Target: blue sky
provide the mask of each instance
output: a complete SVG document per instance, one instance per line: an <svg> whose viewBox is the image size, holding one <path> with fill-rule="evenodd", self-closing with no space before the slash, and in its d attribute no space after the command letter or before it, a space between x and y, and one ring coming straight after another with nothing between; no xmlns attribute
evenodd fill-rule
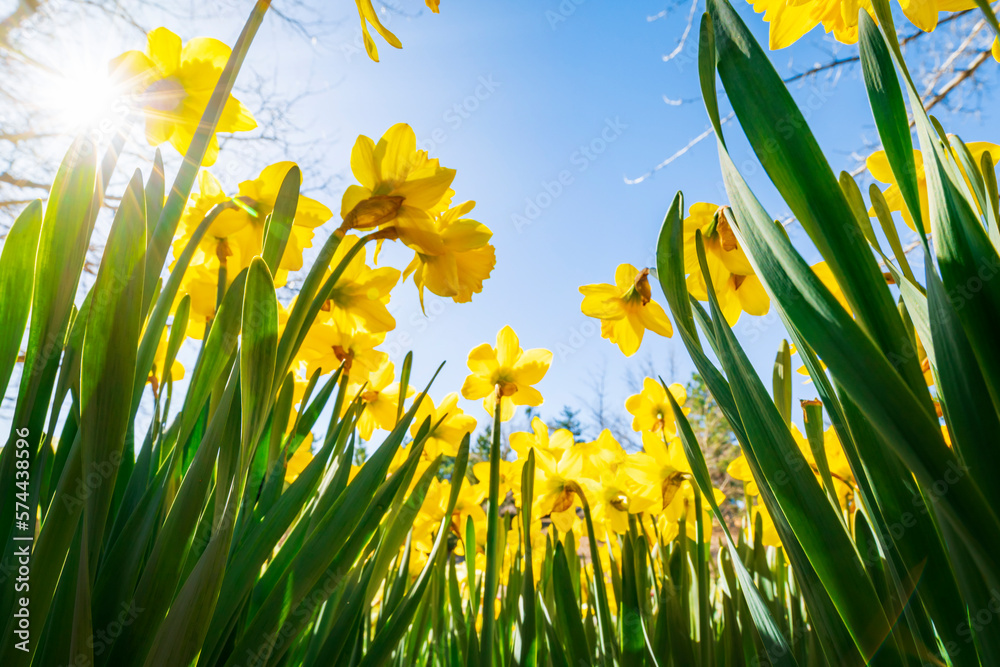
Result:
<svg viewBox="0 0 1000 667"><path fill-rule="evenodd" d="M640 184L628 184L707 129L696 73L697 25L677 58L664 62L681 37L690 5L674 6L664 18L649 20L669 6L662 0L614 3L597 0L444 2L439 16L422 9L422 3L410 2L387 14L387 25L404 43L400 52L379 41L380 63L370 62L360 48L360 30L350 13L339 31L304 50L287 49L287 30L265 28L250 62L278 58L276 69L293 85L327 88L310 101L302 118L332 142L323 166L350 179L347 157L358 133L376 138L394 122L408 122L415 130L419 144L459 173L454 183L458 201L475 199L474 216L493 229L498 261L492 277L470 305L428 295L426 318L420 311L412 283L397 288L391 304L399 326L386 339L386 348L395 359L414 348L418 377L427 377L440 361L447 362L433 395L459 389L465 375L466 352L510 323L526 347L545 347L555 352L552 368L539 387L546 398L542 416L553 417L564 404L576 406L594 397L588 385L605 368L609 403L620 406L630 391L625 378L647 359L669 380L686 381L693 369L681 342L647 334L639 353L629 360L599 335L598 323L581 315L579 285L611 281L617 264L653 265L652 251L662 218L675 192L682 189L688 202L723 199L714 139L709 139ZM855 168L858 153L878 142L857 67L844 69L838 80L817 77L791 87L836 171ZM782 330L775 314L764 318L742 317L736 329L756 367L768 379ZM817 30L795 46L772 55L782 74L798 72L831 57L855 54L857 47L838 45ZM726 126L733 156L776 219L788 215L735 124ZM766 26L746 3L735 4L758 38L766 44ZM984 119L962 117L956 127L982 140ZM401 268L409 258L403 252L387 252L384 259ZM804 233L793 227L792 236L808 249ZM470 404L465 407L479 417L483 410ZM806 384L800 398L814 396Z"/></svg>
<svg viewBox="0 0 1000 667"><path fill-rule="evenodd" d="M604 369L608 402L624 414L623 400L630 392L626 378L650 362L668 381L686 382L693 368L680 341L647 334L639 353L628 360L599 335L599 325L581 314L579 285L612 281L617 264L653 265L652 252L662 218L676 191L683 190L687 202L724 202L715 144L711 137L639 184L625 181L642 175L707 129L696 73L697 25L676 58L664 61L680 40L691 4L662 0L506 0L487 3L443 0L440 16L428 12L420 0L391 0L384 20L405 45L397 51L376 37L382 62L372 63L364 53L353 2L322 9L325 28L310 41L273 15L268 16L247 60L247 68L272 80L279 96L311 91L288 120L300 128L303 155L271 155L263 148L257 163L222 156L214 170L231 185L278 159L305 159L305 152L321 149L320 171L334 180L318 197L337 212L341 193L351 181L348 155L359 133L378 138L392 123L407 122L415 129L419 145L457 172L455 201L476 200L473 216L493 229L498 263L483 292L466 305L429 295L423 315L412 282L397 287L390 304L398 325L384 346L396 361L413 348L417 382L424 382L441 361L448 362L432 393L437 398L462 386L467 352L509 323L519 335L523 347L545 347L555 352L552 368L539 387L545 396L542 417L554 417L565 403L577 408L594 397L589 385ZM814 77L791 87L835 170L850 169L878 142L857 66L842 67L838 78ZM151 10L147 23L171 27L185 39L208 34L233 44L251 3L240 0L210 18L185 19ZM799 73L816 63L856 54L856 47L840 45L816 30L793 47L771 55L781 74ZM759 319L744 315L735 329L756 367L767 380L782 331L775 313ZM775 218L788 215L734 121L725 126L732 156ZM74 57L101 63L126 48L143 48L140 35L107 35L96 41L81 38ZM947 128L970 140L999 139L988 132L992 115L987 113L942 116ZM766 44L767 27L745 2L734 4L760 41ZM382 262L403 268L410 256L397 247L384 251ZM818 259L800 228L788 229L809 259ZM814 397L809 384L797 389L799 399ZM481 419L481 407L466 402L466 409ZM977 106L989 110L990 97Z"/></svg>

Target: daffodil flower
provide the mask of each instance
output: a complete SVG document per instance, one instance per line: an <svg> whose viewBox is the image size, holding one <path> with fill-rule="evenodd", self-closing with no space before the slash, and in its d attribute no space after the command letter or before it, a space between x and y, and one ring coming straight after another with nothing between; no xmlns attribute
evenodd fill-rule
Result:
<svg viewBox="0 0 1000 667"><path fill-rule="evenodd" d="M161 337L154 354L153 366L147 379L147 383L151 385L154 396L158 394L160 386L166 382L171 381L175 382L183 379L185 372L184 366L178 361L174 359L169 369L165 369L168 343L168 330L165 330Z"/></svg>
<svg viewBox="0 0 1000 667"><path fill-rule="evenodd" d="M312 447L313 437L311 433L307 433L306 436L300 444L294 454L287 460L286 464L285 481L290 484L295 481L313 459Z"/></svg>
<svg viewBox="0 0 1000 667"><path fill-rule="evenodd" d="M400 271L391 267L369 268L365 260L365 251L363 247L346 266L323 307L320 317L331 320L341 329L351 331L366 331L370 333L381 333L393 330L397 324L387 308L391 291L400 278ZM338 266L344 257L360 240L354 236L347 236L341 242L330 263L332 267Z"/></svg>
<svg viewBox="0 0 1000 667"><path fill-rule="evenodd" d="M420 241L435 237L434 217L448 208L450 201L450 186L455 176L455 170L441 167L437 159L429 159L426 151L417 150L415 134L409 125L401 123L389 128L377 143L365 135L358 137L351 154L351 169L360 184L349 185L343 196L341 210L343 221L339 231L345 233L353 229L365 229L393 227L399 239L408 245L420 245Z"/></svg>
<svg viewBox="0 0 1000 667"><path fill-rule="evenodd" d="M214 313L220 267L226 268L226 289L240 271L248 267L253 258L263 253L264 223L273 210L281 183L295 163L279 162L265 168L256 179L245 181L239 185L239 194L232 196L226 195L219 181L205 169L198 174L199 192L193 195L181 219L180 232L173 244L174 256L179 256L208 212L218 204L236 202L219 213L206 232L193 255L188 273L199 268L206 269L208 273L185 279L186 283L199 285L196 289L204 292L206 302L211 302L210 312ZM286 284L288 272L302 269L302 250L311 246L315 228L330 218L333 214L325 205L300 195L287 244L274 276L275 286ZM193 304L193 311L204 316L207 304Z"/></svg>
<svg viewBox="0 0 1000 667"><path fill-rule="evenodd" d="M452 392L444 397L436 408L430 396L425 396L418 407L409 432L415 437L424 421L430 418L431 430L425 442L425 452L432 457L441 454L448 456L456 456L463 437L476 429L477 420L463 411L458 405L458 393Z"/></svg>
<svg viewBox="0 0 1000 667"><path fill-rule="evenodd" d="M515 432L510 435L509 442L512 450L517 454L518 460L523 461L527 459L530 451L534 450L536 458L543 457L553 462L559 461L562 457L574 444L574 435L566 429L558 429L550 434L548 426L538 417L534 417L531 422L532 432Z"/></svg>
<svg viewBox="0 0 1000 667"><path fill-rule="evenodd" d="M625 403L626 410L633 416L632 429L638 432L649 431L671 437L676 433L672 408L665 390L660 382L648 377L643 380L642 390L637 394L630 396ZM669 391L680 406L687 400L686 389L682 385L675 383L669 386ZM685 415L689 410L685 409Z"/></svg>
<svg viewBox="0 0 1000 667"><path fill-rule="evenodd" d="M536 458L534 486L535 490L535 511L540 516L549 515L552 522L563 533L569 531L577 521L576 506L577 506L576 489L581 489L578 482L584 478L585 458L576 451L572 450L557 462L540 456Z"/></svg>
<svg viewBox="0 0 1000 667"><path fill-rule="evenodd" d="M345 373L356 382L366 382L371 374L378 371L388 358L386 353L375 348L383 342L385 335L365 332L345 332L330 324L317 322L309 330L298 353L298 359L306 366L306 374L310 376L319 368L323 374L331 372L343 364Z"/></svg>
<svg viewBox="0 0 1000 667"><path fill-rule="evenodd" d="M517 336L508 325L498 332L496 349L485 343L470 351L467 364L472 373L466 378L462 388L462 395L469 400L483 399L483 407L492 417L496 404L500 404L500 419L507 422L513 417L515 405L537 406L542 404L543 396L533 385L541 381L551 364L552 352L542 348L522 350Z"/></svg>
<svg viewBox="0 0 1000 667"><path fill-rule="evenodd" d="M890 211L900 212L904 221L911 230L917 231L913 218L904 201L900 190L893 174L885 150L872 153L866 160L866 166L872 177L888 186L882 193ZM922 220L924 221L925 231L930 232L929 202L922 154L920 150L914 149L913 153ZM975 164L980 165L983 154L989 152L994 165L1000 163L1000 145L987 142L971 142L966 144ZM875 216L874 209L870 209L869 215ZM968 176L963 172L963 176L968 184Z"/></svg>
<svg viewBox="0 0 1000 667"><path fill-rule="evenodd" d="M784 48L792 44L817 26L822 25L825 32L832 33L837 41L847 44L858 42L858 15L862 8L874 18L874 12L870 0L749 0L757 13L764 12L763 20L770 26L769 48L773 50ZM931 32L936 28L939 12L962 11L976 6L972 0L901 0L899 4L906 18L923 32Z"/></svg>
<svg viewBox="0 0 1000 667"><path fill-rule="evenodd" d="M672 326L663 308L652 299L648 277L649 269L639 270L629 264L621 264L615 272L615 284L596 284L583 286L578 289L585 296L580 308L584 314L601 320L601 335L617 345L625 356L631 356L638 350L646 329L665 337L673 336Z"/></svg>
<svg viewBox="0 0 1000 667"><path fill-rule="evenodd" d="M129 92L145 117L145 132L147 140L153 147L169 141L182 155L186 154L213 92L231 53L231 48L218 40L210 38L195 38L182 45L181 37L161 26L147 35L147 52L127 51L110 62L110 71L123 89ZM214 133L252 131L257 125L250 111L231 94L226 101ZM217 136L212 134L202 163L207 166L214 164L220 151Z"/></svg>
<svg viewBox="0 0 1000 667"><path fill-rule="evenodd" d="M693 540L698 539L695 493L701 493L693 488L691 480L685 480L669 506L665 507L660 515L658 520L668 524L678 524L682 517L685 519L685 530L688 537ZM703 533L700 539L704 542L710 541L712 532L712 513L709 503L703 497L702 508ZM713 488L713 496L717 504L726 500L725 494L718 489Z"/></svg>
<svg viewBox="0 0 1000 667"><path fill-rule="evenodd" d="M493 234L488 227L477 221L463 217L473 209L475 202L469 201L440 213L435 219L432 228L425 229L420 236L404 235L399 237L416 252L414 258L404 271L404 278L412 274L423 306L424 288L439 296L450 297L457 303L470 302L473 294L482 292L484 280L488 279L496 263L495 249L488 242Z"/></svg>
<svg viewBox="0 0 1000 667"><path fill-rule="evenodd" d="M605 526L607 532L624 533L629 529L628 514L637 514L648 510L656 502L641 494L633 480L622 471L613 472L605 467L595 478L584 479L581 483L587 491L588 498L591 502L591 509L594 522Z"/></svg>
<svg viewBox="0 0 1000 667"><path fill-rule="evenodd" d="M690 475L690 468L680 440L675 438L667 445L662 432L642 431L642 439L644 451L632 454L622 463L621 470L645 490L646 496L657 503L651 511L657 512L670 505L679 490L684 479Z"/></svg>
<svg viewBox="0 0 1000 667"><path fill-rule="evenodd" d="M395 427L398 410L400 387L399 383L394 381L394 368L392 363L386 360L381 367L370 375L361 394L363 409L357 421L356 427L359 435L364 441L371 441L375 427L389 432ZM414 393L412 387L407 388L407 398ZM356 391L363 388L354 384L350 389ZM345 401L345 412L348 407Z"/></svg>
<svg viewBox="0 0 1000 667"><path fill-rule="evenodd" d="M696 232L701 230L710 276L724 317L731 326L737 322L742 312L757 316L767 314L770 305L769 298L738 242L723 209L713 204L697 203L690 207L689 215L684 221L684 255L688 289L691 296L702 301L708 301L708 292L699 262L696 247Z"/></svg>

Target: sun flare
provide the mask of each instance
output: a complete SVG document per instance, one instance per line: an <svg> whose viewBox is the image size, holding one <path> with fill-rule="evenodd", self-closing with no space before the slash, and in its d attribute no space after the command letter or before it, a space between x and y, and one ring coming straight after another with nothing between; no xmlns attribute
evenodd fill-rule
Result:
<svg viewBox="0 0 1000 667"><path fill-rule="evenodd" d="M55 127L61 132L74 133L95 127L113 115L118 92L105 68L95 68L85 64L67 63L62 69L52 72L38 83L34 100L39 112L50 117Z"/></svg>

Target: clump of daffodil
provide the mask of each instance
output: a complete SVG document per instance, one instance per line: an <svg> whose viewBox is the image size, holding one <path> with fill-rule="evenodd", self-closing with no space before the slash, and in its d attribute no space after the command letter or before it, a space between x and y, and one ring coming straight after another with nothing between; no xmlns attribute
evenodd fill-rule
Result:
<svg viewBox="0 0 1000 667"><path fill-rule="evenodd" d="M688 217L684 221L684 255L688 289L691 295L700 301L708 301L708 295L705 279L702 273L696 248L696 233L701 230L708 268L721 310L729 325L735 325L743 311L756 316L767 314L770 305L769 298L738 241L723 208L710 203L696 203L690 208Z"/></svg>
<svg viewBox="0 0 1000 667"><path fill-rule="evenodd" d="M450 188L456 171L440 166L437 159L428 158L427 152L416 148L416 139L412 127L398 123L387 130L377 144L364 135L359 137L352 151L351 167L360 184L349 186L343 197L341 211L343 222L337 233L343 235L352 230L379 230L379 244L384 239L398 239L414 252L414 258L404 271L404 278L412 274L423 304L424 289L459 302L469 302L474 293L478 293L495 266L495 250L489 243L492 233L484 224L467 217L476 204L470 201L451 207L453 192Z"/></svg>
<svg viewBox="0 0 1000 667"><path fill-rule="evenodd" d="M224 266L230 279L249 266L252 259L263 251L265 221L273 211L281 184L295 164L286 161L273 164L263 169L257 178L239 183L237 195L226 195L218 180L210 173L204 170L198 174L199 192L193 195L182 217L179 235L174 243L174 253L177 257L187 244L191 235L210 211L218 204L229 204L217 216L204 235L192 260L192 265L199 265L215 271ZM300 270L303 265L303 249L311 247L314 229L332 217L330 209L313 199L300 195L287 244L274 277L276 286L282 286L287 279L288 272Z"/></svg>
<svg viewBox="0 0 1000 667"><path fill-rule="evenodd" d="M193 38L183 45L180 36L161 26L147 35L147 52L127 51L110 62L110 69L113 77L141 110L145 118L145 133L148 142L155 147L169 141L182 155L186 154L232 50L221 41L210 38ZM253 130L257 125L250 111L231 94L223 108L215 133L227 133ZM209 142L203 161L204 166L215 164L219 151L218 137L214 133Z"/></svg>
<svg viewBox="0 0 1000 667"><path fill-rule="evenodd" d="M904 221L911 230L917 231L913 216L906 206L885 152L881 150L870 155L866 161L866 166L874 179L889 185L882 193L890 211L900 212ZM913 152L922 220L924 221L925 231L930 232L929 202L922 153L915 148ZM1000 163L1000 145L988 142L971 142L966 144L975 164L980 165L983 154L989 152L994 165ZM968 184L968 177L962 169L963 176ZM874 208L868 214L875 216Z"/></svg>
<svg viewBox="0 0 1000 667"><path fill-rule="evenodd" d="M472 372L466 379L462 388L462 395L467 399L474 400L483 399L483 407L493 416L495 407L499 403L501 421L511 420L516 405L537 406L542 404L543 398L540 392L533 386L542 380L551 364L552 352L542 348L522 350L517 335L508 325L498 332L496 349L485 342L469 352L468 367Z"/></svg>
<svg viewBox="0 0 1000 667"><path fill-rule="evenodd" d="M854 44L858 38L858 15L862 8L874 18L874 12L870 0L750 0L755 12L764 12L764 21L768 22L770 27L769 46L772 50L789 46L817 26L822 25L826 33L833 33L836 40L846 44ZM924 32L934 31L938 21L938 13L942 11L959 11L974 8L976 4L971 0L919 0L900 2L902 12L911 23Z"/></svg>
<svg viewBox="0 0 1000 667"><path fill-rule="evenodd" d="M666 437L673 437L676 432L672 408L663 385L658 381L648 377L643 380L642 390L638 393L627 398L625 404L626 410L633 416L632 429L638 432L646 432L661 433ZM686 389L682 385L675 383L669 386L669 390L678 404L683 405L687 398ZM685 414L689 411L685 408Z"/></svg>
<svg viewBox="0 0 1000 667"><path fill-rule="evenodd" d="M648 277L649 269L639 270L629 264L620 264L615 273L615 284L593 284L578 288L584 296L581 309L584 314L601 320L601 335L619 347L623 354L630 357L638 350L647 329L662 336L669 337L673 334L671 324L662 307L652 299Z"/></svg>

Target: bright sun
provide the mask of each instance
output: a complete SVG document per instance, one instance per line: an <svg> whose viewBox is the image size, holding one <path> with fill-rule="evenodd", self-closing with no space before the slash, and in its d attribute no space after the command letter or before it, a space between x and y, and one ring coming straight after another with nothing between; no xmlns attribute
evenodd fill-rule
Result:
<svg viewBox="0 0 1000 667"><path fill-rule="evenodd" d="M106 70L106 65L94 67L89 63L74 63L70 60L62 65L58 71L51 70L41 77L35 95L35 101L40 113L47 115L58 132L75 133L97 128L103 120L110 118L115 110L115 102L118 92Z"/></svg>

